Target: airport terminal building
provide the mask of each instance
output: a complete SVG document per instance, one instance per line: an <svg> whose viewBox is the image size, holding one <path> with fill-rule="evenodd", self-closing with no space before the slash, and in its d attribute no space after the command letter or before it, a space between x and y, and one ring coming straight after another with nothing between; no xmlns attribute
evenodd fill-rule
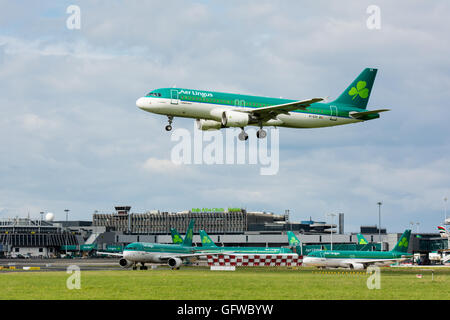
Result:
<svg viewBox="0 0 450 320"><path fill-rule="evenodd" d="M338 225L333 225L311 219L298 222L290 221L289 211L279 214L251 211L241 208L195 208L180 212L168 212L156 210L142 213L133 213L130 206L117 206L112 213L94 213L91 221L60 221L50 222L39 220L17 218L0 221L0 256L13 257L59 257L67 255L95 255L96 251L121 252L126 245L132 242L172 243L170 228L176 228L183 236L191 219L195 219L193 243L198 246L202 246L198 233L201 229L206 230L213 241L222 246L247 246L288 247L286 231L294 231L302 243L302 253L306 254L313 250L330 249L333 242L333 249L344 250L390 250L394 247L401 235L400 233L387 233L385 229L378 230L377 226L361 226L361 231L370 243L364 246L358 245L356 234L344 234L344 214L339 214ZM422 234L413 234L411 238L410 252L418 253L428 259L428 253L448 249L448 241L437 234Z"/></svg>

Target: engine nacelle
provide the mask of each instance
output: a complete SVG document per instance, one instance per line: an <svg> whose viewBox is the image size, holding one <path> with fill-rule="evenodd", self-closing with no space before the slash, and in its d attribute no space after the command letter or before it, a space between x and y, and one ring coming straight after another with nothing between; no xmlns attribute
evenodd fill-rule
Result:
<svg viewBox="0 0 450 320"><path fill-rule="evenodd" d="M119 260L119 265L123 268L128 268L132 266L133 264L134 263L130 261L123 258Z"/></svg>
<svg viewBox="0 0 450 320"><path fill-rule="evenodd" d="M178 269L182 264L182 260L179 258L169 258L168 263L169 266L173 269Z"/></svg>
<svg viewBox="0 0 450 320"><path fill-rule="evenodd" d="M349 265L350 269L357 270L361 270L365 269L363 264L359 263L352 263Z"/></svg>
<svg viewBox="0 0 450 320"><path fill-rule="evenodd" d="M196 121L197 125L197 129L205 131L210 130L217 130L221 128L221 123L217 121L212 120L198 119Z"/></svg>
<svg viewBox="0 0 450 320"><path fill-rule="evenodd" d="M223 111L221 119L221 123L223 127L244 127L248 125L250 118L250 116L246 113L241 112L237 111Z"/></svg>

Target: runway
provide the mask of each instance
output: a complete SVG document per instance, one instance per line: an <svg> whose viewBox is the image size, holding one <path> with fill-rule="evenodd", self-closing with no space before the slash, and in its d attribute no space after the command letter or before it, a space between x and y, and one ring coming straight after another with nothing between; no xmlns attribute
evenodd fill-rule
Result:
<svg viewBox="0 0 450 320"><path fill-rule="evenodd" d="M102 258L98 259L94 258L77 258L75 259L0 259L0 272L13 272L22 271L26 272L47 271L66 271L69 266L78 266L82 271L91 270L122 270L118 263L119 259L113 258Z"/></svg>

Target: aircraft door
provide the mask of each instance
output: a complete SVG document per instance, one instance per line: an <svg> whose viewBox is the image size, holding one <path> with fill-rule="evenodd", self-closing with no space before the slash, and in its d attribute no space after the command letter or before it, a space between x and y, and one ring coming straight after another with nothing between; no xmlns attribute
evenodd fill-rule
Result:
<svg viewBox="0 0 450 320"><path fill-rule="evenodd" d="M337 116L338 112L337 110L337 106L331 105L330 106L330 120L335 121L337 121Z"/></svg>
<svg viewBox="0 0 450 320"><path fill-rule="evenodd" d="M178 90L174 89L171 89L171 104L179 105L179 101Z"/></svg>

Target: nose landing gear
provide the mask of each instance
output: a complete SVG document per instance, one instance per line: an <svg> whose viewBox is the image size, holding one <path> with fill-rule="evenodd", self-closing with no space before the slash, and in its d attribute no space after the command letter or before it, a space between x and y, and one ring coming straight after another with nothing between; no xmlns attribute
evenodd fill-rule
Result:
<svg viewBox="0 0 450 320"><path fill-rule="evenodd" d="M171 131L172 129L173 116L168 116L168 123L169 123L165 128L166 131Z"/></svg>

